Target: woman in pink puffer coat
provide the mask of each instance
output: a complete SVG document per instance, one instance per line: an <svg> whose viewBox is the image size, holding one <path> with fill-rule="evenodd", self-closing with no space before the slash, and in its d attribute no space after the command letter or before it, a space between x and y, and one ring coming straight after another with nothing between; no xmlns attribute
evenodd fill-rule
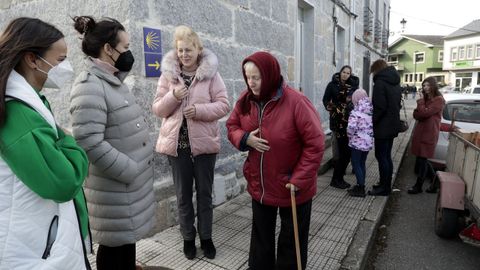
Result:
<svg viewBox="0 0 480 270"><path fill-rule="evenodd" d="M159 80L155 99L152 108L155 115L163 119L156 147L157 152L167 155L171 166L177 199L180 230L184 240L184 254L189 259L193 259L196 254L195 240L197 229L204 254L208 259L213 259L217 253L212 240L212 220L213 216L212 193L216 155L220 149L220 136L218 120L226 115L229 111L229 104L225 84L217 71L218 63L217 57L210 51L204 48L196 33L186 26L180 26L175 29L174 38L174 45L175 49L166 54L162 61L162 74ZM194 224L195 220L195 213L192 201L194 180L196 190L198 223L196 228Z"/></svg>

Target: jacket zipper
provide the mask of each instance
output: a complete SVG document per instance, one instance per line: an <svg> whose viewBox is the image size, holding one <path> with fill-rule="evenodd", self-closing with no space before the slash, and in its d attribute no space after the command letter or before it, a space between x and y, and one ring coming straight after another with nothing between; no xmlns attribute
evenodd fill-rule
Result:
<svg viewBox="0 0 480 270"><path fill-rule="evenodd" d="M185 118L187 122L187 126L188 138L190 150L190 156L192 163L193 165L194 163L194 157L192 151L192 144L190 136L190 126L189 122L191 122L191 120ZM184 108L188 106L189 104L190 88L196 83L197 79L197 77L195 76L192 81L190 85L187 89L188 90L188 94L186 100L186 105ZM183 111L181 116L184 117L183 115ZM183 118L182 119L183 122Z"/></svg>
<svg viewBox="0 0 480 270"><path fill-rule="evenodd" d="M263 164L264 152L261 153L260 162L260 175L262 190L262 194L260 199L260 203L263 204L263 200L265 193L264 181L263 176ZM257 102L256 104L259 109L260 113L259 114L259 138L262 138L261 128L263 116L263 114L267 106L272 100L271 98L266 104L261 107Z"/></svg>
<svg viewBox="0 0 480 270"><path fill-rule="evenodd" d="M84 262L85 264L86 270L91 270L91 267L88 259L86 243L85 244L85 239L83 239L80 219L78 211L77 206L73 200L73 203L77 220L79 231L79 235L81 240L84 258ZM92 241L90 228L90 224L88 222L88 233L87 238L89 241L90 251L93 255L93 245ZM86 198L84 194L85 201L86 203ZM84 193L83 188L81 191ZM87 215L88 213L88 208L87 210Z"/></svg>
<svg viewBox="0 0 480 270"><path fill-rule="evenodd" d="M47 238L46 248L45 249L42 256L42 259L46 259L50 256L50 252L56 239L58 230L58 222L59 216L57 215L55 215L52 220L50 224L48 233Z"/></svg>

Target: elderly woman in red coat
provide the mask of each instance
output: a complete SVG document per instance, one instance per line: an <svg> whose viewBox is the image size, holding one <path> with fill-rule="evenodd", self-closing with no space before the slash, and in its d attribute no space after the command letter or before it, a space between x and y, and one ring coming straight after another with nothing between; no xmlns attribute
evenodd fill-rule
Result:
<svg viewBox="0 0 480 270"><path fill-rule="evenodd" d="M324 135L319 116L311 102L301 93L293 89L285 83L281 75L279 63L269 52L257 52L247 57L243 62L243 75L248 88L241 94L227 122L228 138L235 147L242 151L249 151L244 166L244 175L248 184L247 190L252 197L253 218L249 258L249 269L296 269L296 262L290 194L290 188L296 189L296 195L302 269L306 269L308 241L312 199L316 192L317 173L324 151ZM281 226L277 249L277 255L275 259L275 229L278 210L280 212Z"/></svg>
<svg viewBox="0 0 480 270"><path fill-rule="evenodd" d="M423 97L417 100L417 106L413 113L413 116L417 121L412 138L411 151L417 158L418 176L416 182L412 188L408 190L408 194L417 194L422 192L422 186L427 174L428 163L427 159L433 157L439 134L441 117L445 102L445 101L438 89L438 85L434 77L427 77L422 83L422 93Z"/></svg>

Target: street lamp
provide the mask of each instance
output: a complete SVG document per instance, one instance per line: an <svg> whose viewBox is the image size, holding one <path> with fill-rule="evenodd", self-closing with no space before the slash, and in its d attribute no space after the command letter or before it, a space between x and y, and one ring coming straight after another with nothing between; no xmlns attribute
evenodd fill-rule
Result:
<svg viewBox="0 0 480 270"><path fill-rule="evenodd" d="M405 29L405 26L407 22L403 17L402 20L399 22L402 24L402 28L401 33L404 33Z"/></svg>

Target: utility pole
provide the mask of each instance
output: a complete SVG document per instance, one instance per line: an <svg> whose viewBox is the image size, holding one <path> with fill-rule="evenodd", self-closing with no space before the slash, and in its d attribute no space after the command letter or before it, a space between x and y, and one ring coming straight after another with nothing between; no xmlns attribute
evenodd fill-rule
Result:
<svg viewBox="0 0 480 270"><path fill-rule="evenodd" d="M414 51L414 77L413 75L414 79L414 86L416 89L416 84L417 76L416 72L417 68L417 60L416 55L418 51Z"/></svg>

